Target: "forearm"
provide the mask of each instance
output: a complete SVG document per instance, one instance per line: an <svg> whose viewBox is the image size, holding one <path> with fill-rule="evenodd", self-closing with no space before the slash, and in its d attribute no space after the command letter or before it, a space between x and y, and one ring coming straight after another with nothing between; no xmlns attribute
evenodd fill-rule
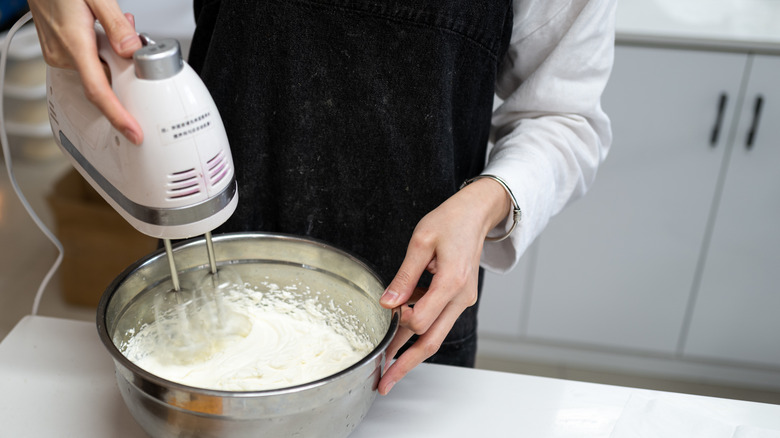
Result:
<svg viewBox="0 0 780 438"><path fill-rule="evenodd" d="M497 85L497 92L504 100L493 116L493 136L495 141L484 173L496 174L505 180L514 193L523 212L523 219L507 241L486 244L482 261L485 268L502 272L511 269L523 253L545 227L551 217L560 212L567 203L583 195L594 179L598 167L605 157L612 141L608 116L601 110L600 99L611 70L614 47L614 18L615 2L611 0L573 1L571 6L558 10L553 3L522 3L527 8L550 8L551 13L519 11L520 19L524 16L535 17L533 22L517 22L510 50ZM505 231L512 224L506 221L499 225Z"/></svg>

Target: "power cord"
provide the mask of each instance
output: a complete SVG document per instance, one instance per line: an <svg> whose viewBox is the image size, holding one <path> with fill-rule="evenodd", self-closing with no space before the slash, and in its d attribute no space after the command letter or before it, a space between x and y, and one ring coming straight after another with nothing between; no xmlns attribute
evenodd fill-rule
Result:
<svg viewBox="0 0 780 438"><path fill-rule="evenodd" d="M4 122L0 124L0 140L6 167L10 181L15 193L34 222L43 233L52 243L58 249L58 255L55 261L43 279L36 293L32 309L32 315L37 315L42 297L45 289L61 264L63 258L64 252L63 246L53 233L51 232L37 215L22 192L16 180L13 170L11 153ZM5 39L0 55L0 123L5 121L3 110L4 100L2 91L5 83L5 74L8 54L10 45L13 37L21 27L31 20L32 16L30 12L26 12L9 30Z"/></svg>

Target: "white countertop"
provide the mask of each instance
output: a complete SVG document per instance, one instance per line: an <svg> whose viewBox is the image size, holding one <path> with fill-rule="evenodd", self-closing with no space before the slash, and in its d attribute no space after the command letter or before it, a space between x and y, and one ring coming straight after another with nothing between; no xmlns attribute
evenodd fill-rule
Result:
<svg viewBox="0 0 780 438"><path fill-rule="evenodd" d="M618 0L616 23L616 38L618 43L630 43L651 44L720 50L738 50L780 54L780 0Z"/></svg>
<svg viewBox="0 0 780 438"><path fill-rule="evenodd" d="M684 438L780 438L780 406L611 386L488 371L425 364L416 368L385 397L378 397L370 412L350 438L387 437L473 437L489 435L498 437L517 436L536 438L638 438L643 437ZM100 341L93 323L28 315L0 344L0 437L27 437L132 438L145 436L124 405L115 383L112 362Z"/></svg>

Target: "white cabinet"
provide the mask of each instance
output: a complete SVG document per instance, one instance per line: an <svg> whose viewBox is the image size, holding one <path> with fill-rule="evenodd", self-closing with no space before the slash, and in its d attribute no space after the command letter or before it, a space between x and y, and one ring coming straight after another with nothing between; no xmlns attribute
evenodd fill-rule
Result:
<svg viewBox="0 0 780 438"><path fill-rule="evenodd" d="M742 109L714 223L714 228L703 265L703 273L696 297L690 328L684 350L685 355L732 361L748 362L760 365L780 366L780 57L756 56L751 58L749 75ZM749 133L754 124L758 127L752 146L748 146Z"/></svg>
<svg viewBox="0 0 780 438"><path fill-rule="evenodd" d="M528 336L541 339L667 353L676 351L714 196L727 142L727 134L747 55L629 47L618 47L613 74L603 99L603 105L613 121L614 144L589 193L555 218L541 237L528 322ZM720 133L712 144L712 131L719 119ZM726 97L720 113L721 96Z"/></svg>
<svg viewBox="0 0 780 438"><path fill-rule="evenodd" d="M627 371L780 388L780 56L629 46L618 46L613 74L602 101L613 122L614 144L590 192L554 218L516 270L504 277L487 274L480 327L486 355ZM746 144L750 129L757 128L750 148Z"/></svg>
<svg viewBox="0 0 780 438"><path fill-rule="evenodd" d="M504 338L516 338L524 336L526 331L527 312L529 308L530 293L533 279L535 255L538 248L538 244L533 244L526 252L517 265L512 271L504 275L500 275L489 272L485 273L483 292L480 303L479 333L483 335L496 336Z"/></svg>

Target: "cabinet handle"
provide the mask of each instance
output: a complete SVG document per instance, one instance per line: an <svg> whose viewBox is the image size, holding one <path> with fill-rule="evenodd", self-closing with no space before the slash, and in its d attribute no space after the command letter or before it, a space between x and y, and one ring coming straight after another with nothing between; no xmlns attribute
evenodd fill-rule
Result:
<svg viewBox="0 0 780 438"><path fill-rule="evenodd" d="M749 130L747 135L746 144L746 149L750 150L753 146L758 127L763 105L763 95L758 95L755 100L753 111L753 119Z"/></svg>
<svg viewBox="0 0 780 438"><path fill-rule="evenodd" d="M718 107L715 124L712 130L710 139L710 143L711 147L715 147L717 144L725 111L726 106L728 98L727 93L722 92L719 98Z"/></svg>

